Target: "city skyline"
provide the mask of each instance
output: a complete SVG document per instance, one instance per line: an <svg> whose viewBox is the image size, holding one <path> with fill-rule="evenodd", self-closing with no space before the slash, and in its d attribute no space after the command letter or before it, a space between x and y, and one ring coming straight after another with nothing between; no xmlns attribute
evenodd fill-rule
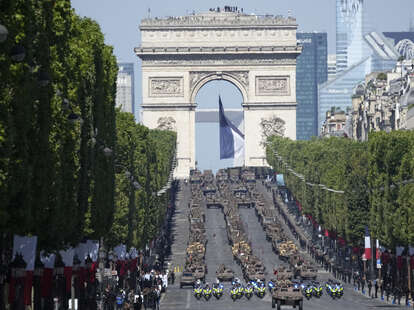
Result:
<svg viewBox="0 0 414 310"><path fill-rule="evenodd" d="M134 62L135 74L136 108L136 118L139 119L138 109L141 102L141 92L140 63L132 50L137 46L140 36L138 26L141 19L151 16L180 16L197 12L208 11L210 7L224 6L230 4L226 1L222 0L207 4L201 1L189 1L185 0L178 2L167 3L157 0L153 1L145 0L139 2L132 0L124 0L122 5L110 0L72 0L72 4L78 14L95 19L100 25L105 35L106 42L114 46L114 52L120 62ZM297 20L299 27L298 31L309 32L317 31L322 32L326 31L328 35L328 54L336 53L336 26L336 10L335 1L319 0L309 2L301 0L287 1L281 1L269 6L269 2L264 0L255 1L253 6L251 1L244 0L230 3L244 9L245 13L288 15L289 10ZM414 13L414 2L407 0L396 0L391 2L386 0L366 0L366 8L372 29L380 31L407 31L409 27L411 14ZM389 14L396 7L405 7L400 12L398 17ZM318 8L318 16L324 16L324 18L316 18L314 14L309 14L314 8Z"/></svg>

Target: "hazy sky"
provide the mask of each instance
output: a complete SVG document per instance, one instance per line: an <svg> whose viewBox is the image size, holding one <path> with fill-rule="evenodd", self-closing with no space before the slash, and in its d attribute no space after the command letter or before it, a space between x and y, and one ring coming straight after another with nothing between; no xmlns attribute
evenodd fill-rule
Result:
<svg viewBox="0 0 414 310"><path fill-rule="evenodd" d="M300 31L324 31L328 33L328 44L330 53L335 53L335 30L336 0L244 0L236 1L166 0L72 0L72 4L78 14L82 16L91 17L99 23L105 36L106 43L114 46L115 53L119 61L135 63L136 99L136 108L141 104L141 90L140 63L133 51L134 47L138 46L140 41L140 35L138 27L141 19L146 18L150 13L152 17L177 16L206 11L212 7L228 5L243 8L245 13L287 15L289 10L297 20ZM414 0L365 0L368 18L371 27L378 31L408 31L410 17L414 12ZM237 90L228 83L218 82L203 87L197 97L197 103L203 108L217 106L217 88L220 84L223 92L227 91L223 102L224 108L231 108L240 107L240 99ZM209 143L214 149L215 153L204 160L197 155L199 163L203 162L202 168L208 167L212 161L213 169L217 169L218 139L218 125L197 124L197 137L213 130L217 130L217 134L213 133L214 138L210 139ZM199 145L197 145L197 153L204 154ZM216 158L214 162L211 158Z"/></svg>

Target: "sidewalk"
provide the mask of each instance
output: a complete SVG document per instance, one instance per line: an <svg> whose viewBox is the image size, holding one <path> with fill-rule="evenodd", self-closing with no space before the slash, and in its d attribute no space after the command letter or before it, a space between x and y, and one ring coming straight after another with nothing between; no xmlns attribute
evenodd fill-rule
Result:
<svg viewBox="0 0 414 310"><path fill-rule="evenodd" d="M190 194L189 186L184 185L183 181L180 181L175 203L176 205L175 211L172 220L172 228L171 232L173 236L172 241L171 251L171 255L166 259L170 264L170 268L174 270L176 278L182 271L185 261L186 253L186 249L188 242L189 227L188 214L188 206Z"/></svg>

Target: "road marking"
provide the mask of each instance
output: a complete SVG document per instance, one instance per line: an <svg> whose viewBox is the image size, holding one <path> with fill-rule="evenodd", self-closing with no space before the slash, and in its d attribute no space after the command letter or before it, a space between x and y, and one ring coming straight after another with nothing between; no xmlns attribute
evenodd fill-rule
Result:
<svg viewBox="0 0 414 310"><path fill-rule="evenodd" d="M190 303L191 297L190 292L188 289L187 294L186 309L189 309L190 307Z"/></svg>

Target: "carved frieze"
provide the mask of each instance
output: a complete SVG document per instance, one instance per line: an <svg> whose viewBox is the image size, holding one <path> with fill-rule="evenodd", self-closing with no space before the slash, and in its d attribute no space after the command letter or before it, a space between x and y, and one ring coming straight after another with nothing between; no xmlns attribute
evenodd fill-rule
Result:
<svg viewBox="0 0 414 310"><path fill-rule="evenodd" d="M149 80L149 94L151 97L178 96L184 96L183 83L183 77L151 77Z"/></svg>
<svg viewBox="0 0 414 310"><path fill-rule="evenodd" d="M256 76L256 96L290 96L290 85L288 76Z"/></svg>
<svg viewBox="0 0 414 310"><path fill-rule="evenodd" d="M157 129L163 130L176 131L176 122L174 118L170 116L166 117L162 117L158 118L157 125L158 123Z"/></svg>
<svg viewBox="0 0 414 310"><path fill-rule="evenodd" d="M275 58L240 58L228 59L224 58L220 59L213 58L193 59L175 59L171 57L170 59L146 59L142 61L142 66L184 66L182 65L191 66L213 66L226 65L230 66L239 65L244 65L248 66L253 65L296 65L296 60L288 58L281 59Z"/></svg>

